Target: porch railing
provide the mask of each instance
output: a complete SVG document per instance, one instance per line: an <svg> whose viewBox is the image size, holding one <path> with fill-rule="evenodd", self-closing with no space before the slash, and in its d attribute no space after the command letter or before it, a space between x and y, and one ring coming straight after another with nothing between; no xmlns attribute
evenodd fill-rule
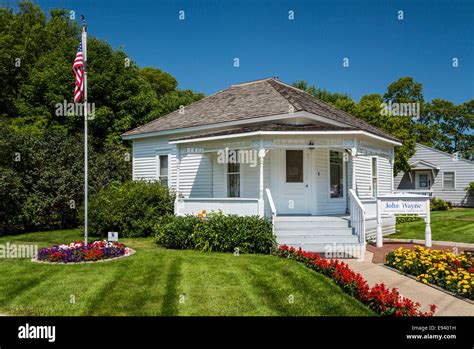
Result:
<svg viewBox="0 0 474 349"><path fill-rule="evenodd" d="M258 215L258 198L185 198L178 200L175 211L176 215L185 215L187 214L196 215L202 211L203 209L209 212L213 211L217 212L219 210L227 214L235 214L247 216Z"/></svg>
<svg viewBox="0 0 474 349"><path fill-rule="evenodd" d="M398 193L407 193L411 194L422 195L430 197L434 196L433 195L433 191L429 190L421 190L423 189L418 190L414 189L415 190L411 190L407 189L409 190L396 190L393 192Z"/></svg>
<svg viewBox="0 0 474 349"><path fill-rule="evenodd" d="M366 231L365 220L365 210L364 206L358 197L354 189L349 189L350 205L350 214L351 226L354 230L355 233L358 237L360 243L365 243L366 238L365 235Z"/></svg>
<svg viewBox="0 0 474 349"><path fill-rule="evenodd" d="M266 193L270 207L272 215L272 228L274 233L275 220L276 214L276 209L275 204L273 200L271 192L269 188L266 188Z"/></svg>

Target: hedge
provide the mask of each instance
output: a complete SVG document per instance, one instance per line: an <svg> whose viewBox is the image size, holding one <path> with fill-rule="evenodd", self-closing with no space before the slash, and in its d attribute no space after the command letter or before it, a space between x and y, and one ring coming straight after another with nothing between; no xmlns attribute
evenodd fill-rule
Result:
<svg viewBox="0 0 474 349"><path fill-rule="evenodd" d="M443 211L447 210L451 208L451 204L450 203L443 200L443 199L438 198L434 198L430 200L430 210L433 211Z"/></svg>
<svg viewBox="0 0 474 349"><path fill-rule="evenodd" d="M247 253L271 253L272 248L276 247L276 242L272 230L271 222L267 219L256 216L248 216L226 215L221 212L212 212L206 215L204 211L203 213L196 216L187 215L185 216L171 216L161 219L155 226L156 242L164 247L178 249L194 249L202 251L236 252Z"/></svg>
<svg viewBox="0 0 474 349"><path fill-rule="evenodd" d="M143 237L152 235L153 231L153 227L160 218L168 215L173 214L174 194L170 192L168 188L156 182L136 181L129 181L122 183L114 183L100 191L98 194L91 197L89 205L89 223L91 235L105 237L108 231L117 231L121 237Z"/></svg>

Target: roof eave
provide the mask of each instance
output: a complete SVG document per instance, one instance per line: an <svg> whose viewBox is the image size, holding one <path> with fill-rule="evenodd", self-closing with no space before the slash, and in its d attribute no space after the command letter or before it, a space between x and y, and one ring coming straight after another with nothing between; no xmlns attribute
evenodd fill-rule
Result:
<svg viewBox="0 0 474 349"><path fill-rule="evenodd" d="M401 146L402 143L392 140L361 130L352 130L350 131L256 131L233 134L187 139L181 139L170 140L169 144L176 144L174 145L193 143L226 139L248 137L255 136L278 135L338 135L342 134L353 135L362 135L382 141L389 143L396 146Z"/></svg>

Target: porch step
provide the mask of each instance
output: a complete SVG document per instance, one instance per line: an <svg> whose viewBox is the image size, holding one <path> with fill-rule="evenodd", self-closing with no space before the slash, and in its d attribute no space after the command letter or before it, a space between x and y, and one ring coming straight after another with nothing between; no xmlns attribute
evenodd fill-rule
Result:
<svg viewBox="0 0 474 349"><path fill-rule="evenodd" d="M306 228L310 227L319 228L349 228L350 222L345 220L323 221L289 221L277 220L275 222L275 226L281 228Z"/></svg>
<svg viewBox="0 0 474 349"><path fill-rule="evenodd" d="M314 252L326 252L334 250L334 247L348 249L356 249L360 247L359 241L357 236L353 234L353 230L350 226L350 222L349 217L343 216L276 216L274 222L274 230L278 244L291 246L297 248L301 247L303 250Z"/></svg>
<svg viewBox="0 0 474 349"><path fill-rule="evenodd" d="M275 221L281 221L285 222L290 221L296 221L300 222L304 221L317 222L324 222L347 221L351 220L349 216L337 215L315 216L305 215L278 215L275 217Z"/></svg>
<svg viewBox="0 0 474 349"><path fill-rule="evenodd" d="M287 245L296 249L300 248L305 251L310 252L324 253L323 257L330 258L346 258L351 257L358 258L363 253L364 249L364 245L357 243L336 244L328 243L301 243L299 244L295 244ZM341 255L342 251L346 252Z"/></svg>
<svg viewBox="0 0 474 349"><path fill-rule="evenodd" d="M299 244L327 243L336 243L341 244L354 243L358 243L358 237L354 235L316 235L308 234L304 235L300 234L287 235L283 235L277 234L277 240L279 244L284 244L288 245Z"/></svg>
<svg viewBox="0 0 474 349"><path fill-rule="evenodd" d="M352 235L352 228L346 227L336 227L302 226L298 225L292 226L286 226L282 227L279 225L275 225L275 233L279 235L291 235L295 234L300 235L298 234L313 235Z"/></svg>

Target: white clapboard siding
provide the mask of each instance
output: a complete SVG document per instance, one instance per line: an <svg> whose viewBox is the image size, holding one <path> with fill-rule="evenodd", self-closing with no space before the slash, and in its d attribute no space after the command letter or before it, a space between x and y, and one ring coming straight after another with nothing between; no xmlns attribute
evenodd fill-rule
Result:
<svg viewBox="0 0 474 349"><path fill-rule="evenodd" d="M227 172L226 169L226 165L218 162L218 156L214 155L212 158L213 180L213 198L223 198L227 197L226 179L225 177Z"/></svg>
<svg viewBox="0 0 474 349"><path fill-rule="evenodd" d="M378 191L379 195L391 194L391 190L393 175L392 167L388 158L379 156L377 157L378 167Z"/></svg>
<svg viewBox="0 0 474 349"><path fill-rule="evenodd" d="M188 154L181 157L179 184L180 193L182 193L185 198L208 198L212 196L212 164L208 155L206 154Z"/></svg>
<svg viewBox="0 0 474 349"><path fill-rule="evenodd" d="M251 164L240 164L241 172L241 197L246 198L259 198L259 163L257 158L257 162L256 166L251 166ZM217 163L217 156L214 156L212 162L213 172L213 198L223 198L227 197L227 181L226 176L227 172L226 168L226 164ZM264 161L264 188L268 187L270 182L270 174L271 152L266 154Z"/></svg>
<svg viewBox="0 0 474 349"><path fill-rule="evenodd" d="M372 156L368 156L358 155L354 160L356 171L356 185L357 195L362 199L368 199L372 198ZM387 157L377 156L377 174L378 194L381 195L390 194L392 185L392 175L393 171L389 160Z"/></svg>
<svg viewBox="0 0 474 349"><path fill-rule="evenodd" d="M260 169L258 159L257 160L257 165L253 167L249 164L241 164L241 170L243 175L242 190L242 197L247 198L259 198L259 191ZM264 159L264 188L269 187L270 179L271 152L268 152Z"/></svg>
<svg viewBox="0 0 474 349"><path fill-rule="evenodd" d="M158 150L167 153L175 152L175 147L168 143L168 139L154 137L156 138L150 138L138 139L133 141L133 180L155 180L157 177L157 163L156 154Z"/></svg>
<svg viewBox="0 0 474 349"><path fill-rule="evenodd" d="M469 196L465 189L470 183L474 181L474 162L461 159L454 161L452 155L418 144L417 143L415 155L410 160L411 163L421 160L434 164L441 169L439 171L435 170L435 177L431 189L433 192L433 196L451 202L455 205L467 206L474 207L474 196ZM411 190L415 189L415 175L411 176L414 180L410 181L410 177L402 172L395 177L395 190ZM443 190L443 172L455 172L455 190Z"/></svg>
<svg viewBox="0 0 474 349"><path fill-rule="evenodd" d="M360 199L367 199L372 197L372 192L371 185L372 187L371 164L371 157L367 156L362 156L358 155L360 156L355 157L354 161L356 176L356 192Z"/></svg>
<svg viewBox="0 0 474 349"><path fill-rule="evenodd" d="M162 154L170 155L169 162L170 187L175 190L176 188L176 179L177 149L175 145L169 144L168 138L162 138L154 137L134 140L133 145L133 180L156 180L157 176L158 162L157 155ZM180 170L180 191L184 197L212 197L212 165L208 154L189 154L182 156Z"/></svg>

